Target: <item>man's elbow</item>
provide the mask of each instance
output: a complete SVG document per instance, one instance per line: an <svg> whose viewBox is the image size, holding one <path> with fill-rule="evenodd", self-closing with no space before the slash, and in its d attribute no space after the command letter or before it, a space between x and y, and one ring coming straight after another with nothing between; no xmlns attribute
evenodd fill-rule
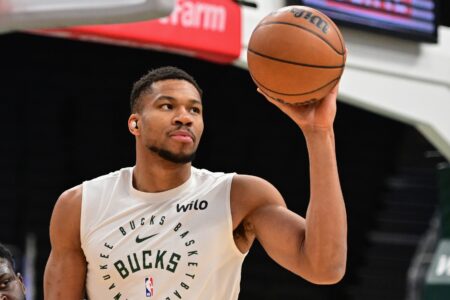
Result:
<svg viewBox="0 0 450 300"><path fill-rule="evenodd" d="M342 280L345 274L346 269L345 265L341 265L343 266L331 267L323 268L314 272L314 275L309 278L305 278L312 283L319 285L331 285L336 284Z"/></svg>
<svg viewBox="0 0 450 300"><path fill-rule="evenodd" d="M346 270L345 266L341 267L332 269L334 270L329 270L326 276L325 275L321 283L318 284L329 285L336 284L342 280L345 274L345 270Z"/></svg>

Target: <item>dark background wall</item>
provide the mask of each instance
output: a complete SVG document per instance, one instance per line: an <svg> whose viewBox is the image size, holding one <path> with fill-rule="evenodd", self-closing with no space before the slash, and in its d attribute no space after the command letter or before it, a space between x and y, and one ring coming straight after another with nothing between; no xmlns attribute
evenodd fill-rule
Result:
<svg viewBox="0 0 450 300"><path fill-rule="evenodd" d="M164 65L175 65L191 72L205 91L204 101L206 130L194 165L217 171L233 171L258 175L271 181L284 195L289 207L301 215L305 215L308 197L308 165L304 139L295 124L258 94L247 72L236 68L165 53L22 34L0 35L1 62L0 75L1 116L0 121L0 193L1 197L0 222L0 241L23 248L25 235L32 231L38 238L38 251L36 271L38 289L42 287L42 275L49 251L48 226L53 205L60 194L66 189L92 178L134 163L134 142L127 129L128 97L132 83L149 69ZM323 287L312 285L280 268L267 257L258 245L253 248L244 265L241 299L348 299L347 287L355 284L355 271L362 259L362 253L367 244L364 235L373 222L372 212L377 209L377 201L385 176L393 171L404 135L412 130L403 124L339 103L335 128L341 181L348 209L349 229L349 248L348 271L343 281L335 286Z"/></svg>

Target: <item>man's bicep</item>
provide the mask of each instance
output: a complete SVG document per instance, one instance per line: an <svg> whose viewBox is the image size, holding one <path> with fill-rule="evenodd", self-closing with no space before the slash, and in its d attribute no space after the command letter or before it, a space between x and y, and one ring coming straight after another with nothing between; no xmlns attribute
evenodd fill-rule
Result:
<svg viewBox="0 0 450 300"><path fill-rule="evenodd" d="M235 203L235 211L233 215L241 215L248 231L247 235L256 237L267 253L272 259L285 268L306 279L310 280L311 269L306 256L302 249L305 238L306 227L306 223L304 218L288 209L282 196L279 192L272 184L265 180L254 176L242 176L236 176L233 182L232 196Z"/></svg>
<svg viewBox="0 0 450 300"><path fill-rule="evenodd" d="M250 219L253 226L256 237L269 256L280 265L296 274L308 279L309 268L307 260L302 249L305 236L305 219L283 206L274 204L272 205L265 205L258 208L251 214Z"/></svg>
<svg viewBox="0 0 450 300"><path fill-rule="evenodd" d="M303 250L303 244L305 240L306 230L306 223L304 218L288 209L282 196L276 188L268 182L263 180L252 180L252 182L247 184L247 197L253 200L253 206L246 218L256 237L267 253L272 259L285 268L306 279L310 280L312 269Z"/></svg>
<svg viewBox="0 0 450 300"><path fill-rule="evenodd" d="M84 295L84 289L86 270L86 260L81 248L80 235L81 193L81 187L77 187L62 194L55 205L50 224L50 237L52 249L47 264L45 272L44 285L45 299L51 300L56 299L81 299Z"/></svg>

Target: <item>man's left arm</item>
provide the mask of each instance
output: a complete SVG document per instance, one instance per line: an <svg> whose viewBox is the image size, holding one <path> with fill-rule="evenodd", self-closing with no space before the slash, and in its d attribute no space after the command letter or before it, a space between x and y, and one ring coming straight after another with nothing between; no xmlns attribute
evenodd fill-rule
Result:
<svg viewBox="0 0 450 300"><path fill-rule="evenodd" d="M263 184L252 192L251 198L255 201L255 206L246 218L254 234L272 258L286 268L312 282L319 284L330 284L338 282L343 276L345 272L347 252L347 225L345 205L340 185L337 167L333 126L336 109L337 87L326 98L315 104L302 107L282 104L270 98L267 99L277 106L297 123L303 132L307 143L310 166L310 199L305 219L293 213L285 208L284 201L274 188L267 187L267 191L262 187L269 184ZM248 183L257 186L258 182Z"/></svg>
<svg viewBox="0 0 450 300"><path fill-rule="evenodd" d="M332 283L340 280L343 276L345 272L347 249L347 223L345 206L339 180L336 160L335 155L334 134L332 129L327 130L322 129L304 133L307 143L310 165L310 200L306 214L305 235L304 243L302 249L309 262L315 267L319 281L326 283Z"/></svg>

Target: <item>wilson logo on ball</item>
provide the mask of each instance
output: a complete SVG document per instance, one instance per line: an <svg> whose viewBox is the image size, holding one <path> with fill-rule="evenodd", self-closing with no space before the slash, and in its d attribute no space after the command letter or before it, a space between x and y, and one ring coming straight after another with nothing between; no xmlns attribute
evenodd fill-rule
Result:
<svg viewBox="0 0 450 300"><path fill-rule="evenodd" d="M324 33L327 34L329 29L329 24L319 16L314 14L310 11L307 11L302 9L294 8L293 8L289 11L297 18L303 18L307 20L311 23L313 24L320 30Z"/></svg>

